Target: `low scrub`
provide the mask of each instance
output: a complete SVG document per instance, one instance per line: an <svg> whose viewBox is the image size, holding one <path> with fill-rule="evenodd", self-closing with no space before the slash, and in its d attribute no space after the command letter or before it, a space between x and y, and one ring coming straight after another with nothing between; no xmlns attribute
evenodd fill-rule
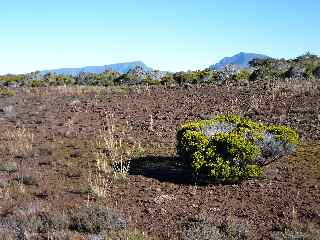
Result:
<svg viewBox="0 0 320 240"><path fill-rule="evenodd" d="M215 180L237 180L260 176L262 173L262 166L267 164L279 157L293 152L299 140L298 134L293 130L288 127L272 125L268 126L245 119L235 115L222 115L210 120L206 120L191 122L181 126L177 133L177 153L185 163L191 166L193 172L197 175L208 177Z"/></svg>
<svg viewBox="0 0 320 240"><path fill-rule="evenodd" d="M120 230L127 228L127 220L121 216L115 210L108 208L102 207L95 204L88 207L87 206L83 206L75 211L71 211L69 215L70 215L70 230L79 232L86 233L98 234L105 231Z"/></svg>
<svg viewBox="0 0 320 240"><path fill-rule="evenodd" d="M2 96L6 97L15 96L16 92L13 90L6 88L1 88L0 86L0 97Z"/></svg>

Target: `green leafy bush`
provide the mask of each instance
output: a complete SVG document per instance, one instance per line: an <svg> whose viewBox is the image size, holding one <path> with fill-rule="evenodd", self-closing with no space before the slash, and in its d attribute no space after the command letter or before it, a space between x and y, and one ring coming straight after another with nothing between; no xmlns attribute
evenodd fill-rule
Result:
<svg viewBox="0 0 320 240"><path fill-rule="evenodd" d="M262 175L262 166L275 158L292 152L299 140L297 133L288 127L284 126L268 126L245 119L235 115L222 115L210 120L206 120L191 122L181 126L177 133L177 152L183 161L191 167L194 173L214 179L231 180L243 179Z"/></svg>
<svg viewBox="0 0 320 240"><path fill-rule="evenodd" d="M11 96L15 96L16 92L13 90L6 88L1 88L0 86L0 96L4 96L7 97Z"/></svg>
<svg viewBox="0 0 320 240"><path fill-rule="evenodd" d="M8 85L10 83L16 83L20 82L24 80L25 76L21 74L17 75L8 75L0 76L0 82L6 84L4 85Z"/></svg>
<svg viewBox="0 0 320 240"><path fill-rule="evenodd" d="M158 80L154 79L150 76L146 76L144 80L144 83L148 85L159 85L162 83Z"/></svg>
<svg viewBox="0 0 320 240"><path fill-rule="evenodd" d="M162 77L160 81L162 85L166 85L172 83L174 83L173 75L172 74L168 74L168 72L166 75Z"/></svg>
<svg viewBox="0 0 320 240"><path fill-rule="evenodd" d="M242 69L244 70L240 70L240 72L234 76L234 79L238 81L241 80L249 80L251 74L248 70Z"/></svg>
<svg viewBox="0 0 320 240"><path fill-rule="evenodd" d="M30 84L31 87L41 87L45 86L45 82L41 80L32 80Z"/></svg>

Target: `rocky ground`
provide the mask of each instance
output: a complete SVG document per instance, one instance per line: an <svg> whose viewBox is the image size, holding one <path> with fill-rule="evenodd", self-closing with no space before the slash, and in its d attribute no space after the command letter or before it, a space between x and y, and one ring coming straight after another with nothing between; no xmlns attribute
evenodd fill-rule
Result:
<svg viewBox="0 0 320 240"><path fill-rule="evenodd" d="M102 88L91 87L15 89L16 96L0 96L0 231L4 239L102 239L100 230L104 230L109 239L304 239L320 239L320 81L286 81L230 84L226 85L158 86L153 87L141 86ZM202 185L193 181L189 173L180 166L175 155L175 136L177 127L188 120L205 119L221 114L240 114L267 124L285 124L297 130L301 138L301 143L293 155L281 158L265 167L263 177L235 184L218 184ZM129 178L116 178L112 175L99 172L96 167L97 139L100 134L112 128L112 137L121 141L128 151L137 145L141 151L130 163ZM92 185L100 186L100 194L93 194Z"/></svg>

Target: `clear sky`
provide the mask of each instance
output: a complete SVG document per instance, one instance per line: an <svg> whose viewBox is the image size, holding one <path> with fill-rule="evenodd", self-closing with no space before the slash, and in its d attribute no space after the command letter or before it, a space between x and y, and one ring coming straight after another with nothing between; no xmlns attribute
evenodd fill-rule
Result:
<svg viewBox="0 0 320 240"><path fill-rule="evenodd" d="M100 65L137 60L141 60L153 68L172 71L204 68L216 62L226 56L231 56L241 51L261 53L274 57L295 57L308 51L320 55L320 0L314 0L170 0L115 0L111 1L105 0L0 0L0 74L9 73L22 73L31 71L64 67L78 67L94 65Z"/></svg>

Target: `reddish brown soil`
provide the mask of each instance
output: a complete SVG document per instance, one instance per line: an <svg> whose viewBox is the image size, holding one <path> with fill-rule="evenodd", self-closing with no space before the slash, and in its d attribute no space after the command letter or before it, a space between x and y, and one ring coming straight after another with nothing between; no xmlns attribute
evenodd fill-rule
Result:
<svg viewBox="0 0 320 240"><path fill-rule="evenodd" d="M184 228L191 223L207 222L217 225L229 220L241 223L248 229L249 239L268 239L276 232L282 232L296 224L313 240L320 228L320 82L307 83L297 81L292 82L266 83L239 86L138 87L105 89L100 92L88 91L80 94L76 91L70 92L54 89L18 90L15 97L0 98L0 109L12 104L16 111L16 117L0 113L0 132L11 131L18 127L24 127L35 134L34 150L38 153L33 156L22 160L11 157L4 150L0 155L0 162L15 161L22 164L21 171L36 178L39 185L25 187L28 194L21 198L12 194L13 201L17 206L36 201L45 204L52 209L60 209L80 206L87 203L88 197L84 190L88 184L88 169L94 169L94 143L100 129L107 124L105 114L112 115L120 137L129 143L140 142L146 153L141 159L132 160L129 179L125 183L113 182L111 178L106 176L109 182L107 196L102 202L109 207L116 208L128 218L130 227L145 232L153 239L181 239ZM239 114L264 123L288 125L297 130L301 138L301 142L296 153L291 156L284 157L265 167L265 172L262 178L229 185L215 184L204 186L195 184L189 174L180 167L175 156L175 136L177 127L185 121L210 117L219 114ZM0 172L0 178L14 179L18 173L11 174ZM4 144L6 140L1 134L0 140ZM70 104L75 100L80 100L79 104ZM2 210L5 203L1 202Z"/></svg>

